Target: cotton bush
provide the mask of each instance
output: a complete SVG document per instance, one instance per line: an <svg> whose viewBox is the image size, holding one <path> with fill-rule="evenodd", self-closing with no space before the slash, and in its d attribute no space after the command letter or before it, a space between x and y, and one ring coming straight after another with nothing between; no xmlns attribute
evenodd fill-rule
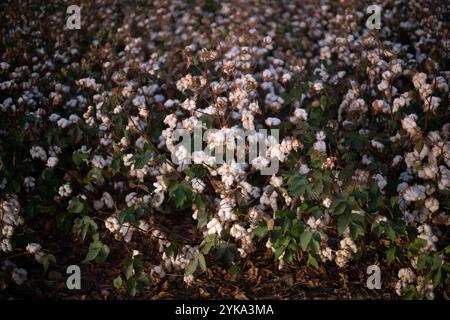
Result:
<svg viewBox="0 0 450 320"><path fill-rule="evenodd" d="M121 273L111 280L119 291L125 286L132 296L172 274L182 275L186 286L192 286L212 264L223 262L230 272L267 250L273 257L273 266L281 270L292 263L317 268L334 263L343 273L350 263L381 264L397 274L390 289L402 297L431 299L448 288L450 181L448 30L438 3L423 1L382 1L382 28L370 30L365 26L366 4L357 2L247 1L245 6L236 1L138 1L132 4L101 0L94 3L82 1L82 31L65 29L66 2L21 10L21 3L5 7L0 61L0 214L2 267L10 277L1 281L23 285L31 275L11 261L17 253L26 253L47 269L58 265L59 252L50 249L42 224L49 223L51 235L83 244L86 263L96 264L100 269L112 250L124 259ZM225 138L240 130L256 130L247 139L259 140L258 129L279 129L280 138L266 137L267 152L245 163L233 162L217 163L215 156L176 147L175 131L182 128L191 133L198 128L210 129L203 145L231 147L236 143ZM188 216L197 233L191 243L180 243L171 231L181 215ZM272 157L280 162L276 174L263 175ZM374 251L381 261L374 261L369 252ZM161 216L172 225L160 226ZM142 248L145 239L153 244L150 248Z"/></svg>

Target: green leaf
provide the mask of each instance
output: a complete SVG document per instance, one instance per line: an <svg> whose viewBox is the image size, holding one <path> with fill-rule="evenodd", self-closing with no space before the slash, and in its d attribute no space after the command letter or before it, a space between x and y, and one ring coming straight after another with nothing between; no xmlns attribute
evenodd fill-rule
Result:
<svg viewBox="0 0 450 320"><path fill-rule="evenodd" d="M318 219L322 217L323 215L323 210L322 208L318 206L314 206L308 210L309 214L310 214L316 219Z"/></svg>
<svg viewBox="0 0 450 320"><path fill-rule="evenodd" d="M387 263L390 264L393 262L396 256L396 247L393 245L392 245L385 251L386 255Z"/></svg>
<svg viewBox="0 0 450 320"><path fill-rule="evenodd" d="M149 285L150 283L148 276L144 275L146 274L142 274L136 278L136 283L138 288L141 290Z"/></svg>
<svg viewBox="0 0 450 320"><path fill-rule="evenodd" d="M127 258L127 260L125 262L125 276L127 280L131 278L132 277L134 273L133 262L132 258Z"/></svg>
<svg viewBox="0 0 450 320"><path fill-rule="evenodd" d="M198 257L194 257L189 263L187 267L186 266L185 274L188 275L192 275L197 269L199 262L199 261Z"/></svg>
<svg viewBox="0 0 450 320"><path fill-rule="evenodd" d="M43 265L44 271L44 272L48 272L47 271L51 263L56 263L56 258L51 254L44 254L46 255L42 256L38 262Z"/></svg>
<svg viewBox="0 0 450 320"><path fill-rule="evenodd" d="M103 244L99 241L97 242L92 242L89 247L88 252L84 260L84 262L86 262L93 261L98 255L103 247Z"/></svg>
<svg viewBox="0 0 450 320"><path fill-rule="evenodd" d="M396 239L397 235L395 231L391 225L392 224L387 223L384 227L384 229L388 238L389 239L393 241Z"/></svg>
<svg viewBox="0 0 450 320"><path fill-rule="evenodd" d="M137 274L141 274L141 273L143 270L143 255L140 254L133 257L133 267L136 275Z"/></svg>
<svg viewBox="0 0 450 320"><path fill-rule="evenodd" d="M240 266L237 264L232 264L228 269L229 274L232 275L236 275L240 270Z"/></svg>
<svg viewBox="0 0 450 320"><path fill-rule="evenodd" d="M438 269L438 270L434 272L433 281L434 286L437 287L440 285L442 274L441 268Z"/></svg>
<svg viewBox="0 0 450 320"><path fill-rule="evenodd" d="M134 277L133 277L127 280L127 290L129 295L133 297L136 295L137 291L136 281Z"/></svg>
<svg viewBox="0 0 450 320"><path fill-rule="evenodd" d="M84 153L79 151L75 151L72 156L72 160L77 168L79 168L83 162L89 158L89 154L88 153Z"/></svg>
<svg viewBox="0 0 450 320"><path fill-rule="evenodd" d="M292 222L292 226L290 232L293 237L299 241L301 236L304 231L304 227L302 222L297 219L294 219Z"/></svg>
<svg viewBox="0 0 450 320"><path fill-rule="evenodd" d="M352 220L349 226L350 232L350 234L353 240L357 239L359 236L364 234L364 229L360 224L356 223Z"/></svg>
<svg viewBox="0 0 450 320"><path fill-rule="evenodd" d="M206 271L206 263L205 258L203 254L199 253L198 256L198 264L200 268L201 271L204 272Z"/></svg>
<svg viewBox="0 0 450 320"><path fill-rule="evenodd" d="M310 254L309 253L308 258L307 264L312 266L317 269L319 268L318 262L316 258L314 257L312 257L314 256Z"/></svg>
<svg viewBox="0 0 450 320"><path fill-rule="evenodd" d="M319 233L315 232L314 234L313 232L313 236L309 245L311 251L312 250L314 252L318 252L320 249L320 244L321 238Z"/></svg>
<svg viewBox="0 0 450 320"><path fill-rule="evenodd" d="M306 231L302 233L300 237L300 245L303 251L307 251L305 250L307 249L312 237L312 233L308 231Z"/></svg>
<svg viewBox="0 0 450 320"><path fill-rule="evenodd" d="M267 224L265 221L261 221L258 225L253 231L253 234L259 238L261 239L262 238L266 236L268 232Z"/></svg>
<svg viewBox="0 0 450 320"><path fill-rule="evenodd" d="M215 245L216 235L214 234L210 235L208 235L205 239L204 244L201 250L202 253L204 254L208 254L213 246Z"/></svg>
<svg viewBox="0 0 450 320"><path fill-rule="evenodd" d="M68 211L72 213L80 213L83 211L84 205L80 200L78 197L75 197L70 200L68 208Z"/></svg>
<svg viewBox="0 0 450 320"><path fill-rule="evenodd" d="M330 211L334 217L342 214L347 210L347 202L346 200L338 199L333 202L330 207Z"/></svg>
<svg viewBox="0 0 450 320"><path fill-rule="evenodd" d="M113 284L116 289L118 289L122 286L123 282L123 281L120 275L118 276L113 280Z"/></svg>
<svg viewBox="0 0 450 320"><path fill-rule="evenodd" d="M141 169L147 164L150 159L150 152L144 152L146 153L136 154L131 158L136 161L134 165L135 169Z"/></svg>
<svg viewBox="0 0 450 320"><path fill-rule="evenodd" d="M343 233L348 226L350 221L351 214L349 212L338 217L337 224L337 230L339 235L343 234Z"/></svg>
<svg viewBox="0 0 450 320"><path fill-rule="evenodd" d="M404 294L402 297L402 299L407 300L412 300L416 298L417 297L417 293L416 289L414 285L408 285L404 290Z"/></svg>
<svg viewBox="0 0 450 320"><path fill-rule="evenodd" d="M176 208L183 208L192 203L193 195L192 196L192 191L190 187L187 182L183 181L184 182L172 184L169 188L169 193L174 200L175 200L175 204Z"/></svg>
<svg viewBox="0 0 450 320"><path fill-rule="evenodd" d="M111 167L113 174L115 174L120 171L121 160L116 158L112 160Z"/></svg>
<svg viewBox="0 0 450 320"><path fill-rule="evenodd" d="M288 191L289 195L293 196L297 196L302 195L305 193L307 188L308 182L305 177L301 176L298 174L293 174L288 178L287 183Z"/></svg>
<svg viewBox="0 0 450 320"><path fill-rule="evenodd" d="M103 243L100 251L96 258L97 263L98 262L102 262L106 260L109 255L110 251L109 247L106 245L104 244Z"/></svg>

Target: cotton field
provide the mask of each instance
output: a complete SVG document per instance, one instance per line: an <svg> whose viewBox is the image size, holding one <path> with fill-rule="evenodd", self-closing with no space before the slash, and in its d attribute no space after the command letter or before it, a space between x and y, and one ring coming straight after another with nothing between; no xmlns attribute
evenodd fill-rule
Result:
<svg viewBox="0 0 450 320"><path fill-rule="evenodd" d="M232 299L449 299L450 207L450 68L449 9L445 1L407 0L353 1L348 0L246 1L187 0L129 1L2 1L0 69L0 298L113 299L221 298ZM81 278L70 278L69 265Z"/></svg>

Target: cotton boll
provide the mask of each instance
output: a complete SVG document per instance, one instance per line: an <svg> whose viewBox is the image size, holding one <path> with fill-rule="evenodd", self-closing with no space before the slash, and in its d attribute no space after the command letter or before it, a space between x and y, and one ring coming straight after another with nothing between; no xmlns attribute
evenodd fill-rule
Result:
<svg viewBox="0 0 450 320"><path fill-rule="evenodd" d="M191 185L194 191L195 192L199 194L203 193L204 190L206 186L204 182L201 179L197 178L193 178L191 181Z"/></svg>
<svg viewBox="0 0 450 320"><path fill-rule="evenodd" d="M61 197L67 197L71 195L72 191L72 189L70 183L66 183L59 188L58 192Z"/></svg>
<svg viewBox="0 0 450 320"><path fill-rule="evenodd" d="M33 146L30 150L30 154L33 159L37 158L43 161L47 161L47 155L45 151L42 147L38 146Z"/></svg>
<svg viewBox="0 0 450 320"><path fill-rule="evenodd" d="M59 160L57 157L51 157L49 158L48 158L47 162L47 166L51 168L53 168L58 164Z"/></svg>
<svg viewBox="0 0 450 320"><path fill-rule="evenodd" d="M12 278L15 282L18 285L22 285L27 279L27 272L25 269L21 268L15 268L12 273Z"/></svg>
<svg viewBox="0 0 450 320"><path fill-rule="evenodd" d="M272 175L270 180L270 184L271 184L275 187L281 187L281 186L283 182L283 181L282 177L278 177L274 175Z"/></svg>
<svg viewBox="0 0 450 320"><path fill-rule="evenodd" d="M35 254L36 253L42 249L41 245L40 245L36 243L30 243L32 244L28 244L26 248L27 252L31 254Z"/></svg>
<svg viewBox="0 0 450 320"><path fill-rule="evenodd" d="M429 211L433 213L437 211L439 208L439 201L435 198L430 197L425 200L425 206Z"/></svg>
<svg viewBox="0 0 450 320"><path fill-rule="evenodd" d="M418 201L425 200L426 197L425 192L425 187L421 185L417 185L406 188L403 193L403 198L407 201L413 202Z"/></svg>
<svg viewBox="0 0 450 320"><path fill-rule="evenodd" d="M270 127L274 127L279 125L281 124L281 120L277 118L273 117L270 117L265 120L266 125Z"/></svg>

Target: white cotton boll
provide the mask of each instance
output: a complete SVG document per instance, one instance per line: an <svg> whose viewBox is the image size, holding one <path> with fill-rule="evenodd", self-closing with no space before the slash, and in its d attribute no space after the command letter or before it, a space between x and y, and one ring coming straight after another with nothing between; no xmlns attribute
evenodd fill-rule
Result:
<svg viewBox="0 0 450 320"><path fill-rule="evenodd" d="M403 97L397 97L399 98L395 98L393 102L393 110L392 110L394 113L397 112L406 105L406 99Z"/></svg>
<svg viewBox="0 0 450 320"><path fill-rule="evenodd" d="M316 150L316 151L325 153L326 151L326 143L323 141L316 141L313 146L314 150Z"/></svg>
<svg viewBox="0 0 450 320"><path fill-rule="evenodd" d="M12 246L10 240L6 238L4 238L0 244L1 251L6 252L11 252L12 250Z"/></svg>
<svg viewBox="0 0 450 320"><path fill-rule="evenodd" d="M137 148L142 150L143 149L146 142L147 142L145 138L144 137L140 137L135 141L135 145Z"/></svg>
<svg viewBox="0 0 450 320"><path fill-rule="evenodd" d="M114 201L111 195L107 192L103 192L102 197L101 199L106 206L107 208L112 209L114 205Z"/></svg>
<svg viewBox="0 0 450 320"><path fill-rule="evenodd" d="M71 124L71 121L68 120L64 118L61 118L57 121L58 127L63 128L65 128Z"/></svg>
<svg viewBox="0 0 450 320"><path fill-rule="evenodd" d="M332 202L330 198L325 198L322 203L322 204L325 208L329 208L330 207Z"/></svg>
<svg viewBox="0 0 450 320"><path fill-rule="evenodd" d="M325 140L326 139L326 135L324 131L320 131L315 134L316 140L321 141Z"/></svg>
<svg viewBox="0 0 450 320"><path fill-rule="evenodd" d="M373 158L364 154L362 158L361 163L365 165L369 165L373 162Z"/></svg>
<svg viewBox="0 0 450 320"><path fill-rule="evenodd" d="M418 172L418 176L423 179L434 179L437 175L439 172L437 165L430 163L421 168Z"/></svg>
<svg viewBox="0 0 450 320"><path fill-rule="evenodd" d="M426 100L425 103L424 110L427 111L434 111L438 108L441 101L442 100L438 97L432 96L432 97Z"/></svg>
<svg viewBox="0 0 450 320"><path fill-rule="evenodd" d="M191 158L189 153L185 146L181 145L179 147L178 145L175 151L175 156L179 162L180 163L187 163L190 161L190 157Z"/></svg>
<svg viewBox="0 0 450 320"><path fill-rule="evenodd" d="M306 121L308 117L308 115L305 109L300 108L296 108L294 112L294 117L295 117L299 119L304 120Z"/></svg>
<svg viewBox="0 0 450 320"><path fill-rule="evenodd" d="M396 63L391 66L391 71L396 75L400 75L398 74L402 73L402 67L400 63Z"/></svg>
<svg viewBox="0 0 450 320"><path fill-rule="evenodd" d="M93 205L94 209L98 211L102 209L103 209L104 205L103 201L100 198L99 200L95 200L93 201Z"/></svg>
<svg viewBox="0 0 450 320"><path fill-rule="evenodd" d="M245 129L250 130L254 130L255 129L254 122L254 117L252 113L248 111L244 110L241 117L242 125L244 128Z"/></svg>
<svg viewBox="0 0 450 320"><path fill-rule="evenodd" d="M30 188L30 189L35 187L35 180L36 180L35 178L30 176L31 177L26 177L25 176L24 181L23 183L26 188Z"/></svg>
<svg viewBox="0 0 450 320"><path fill-rule="evenodd" d="M144 220L139 220L139 227L140 231L146 232L150 229L150 225Z"/></svg>
<svg viewBox="0 0 450 320"><path fill-rule="evenodd" d="M31 254L35 254L36 253L42 249L41 245L40 245L36 243L31 243L27 245L26 250L27 252Z"/></svg>
<svg viewBox="0 0 450 320"><path fill-rule="evenodd" d="M190 286L194 283L194 279L195 280L193 275L184 275L183 279L184 283L188 286Z"/></svg>
<svg viewBox="0 0 450 320"><path fill-rule="evenodd" d="M25 269L21 268L15 268L12 273L12 278L15 282L18 285L22 285L27 279L27 272Z"/></svg>
<svg viewBox="0 0 450 320"><path fill-rule="evenodd" d="M41 250L39 251L37 251L34 255L35 260L38 262L42 261L41 260L45 255L45 253Z"/></svg>
<svg viewBox="0 0 450 320"><path fill-rule="evenodd" d="M175 100L169 99L165 101L164 105L166 108L170 108L174 106L176 103L177 105L177 101Z"/></svg>
<svg viewBox="0 0 450 320"><path fill-rule="evenodd" d="M194 100L190 99L186 99L181 105L182 108L189 111L194 111L196 108L196 104Z"/></svg>
<svg viewBox="0 0 450 320"><path fill-rule="evenodd" d="M70 115L68 120L72 123L78 123L81 119L78 115L74 114L72 114Z"/></svg>
<svg viewBox="0 0 450 320"><path fill-rule="evenodd" d="M51 168L53 168L58 164L59 160L57 157L51 157L49 158L48 158L47 162L47 166Z"/></svg>
<svg viewBox="0 0 450 320"><path fill-rule="evenodd" d="M371 140L371 145L379 151L379 152L383 152L383 151L385 147L383 144L375 140Z"/></svg>
<svg viewBox="0 0 450 320"><path fill-rule="evenodd" d="M134 230L134 227L128 222L124 222L126 223L122 224L119 230L119 232L122 236L124 241L128 243L131 241Z"/></svg>
<svg viewBox="0 0 450 320"><path fill-rule="evenodd" d="M392 163L392 167L394 167L398 165L403 159L403 157L401 155L397 155L393 158Z"/></svg>
<svg viewBox="0 0 450 320"><path fill-rule="evenodd" d="M72 189L70 185L70 183L63 184L65 185L60 186L58 192L61 197L68 197L72 193Z"/></svg>
<svg viewBox="0 0 450 320"><path fill-rule="evenodd" d="M333 252L331 248L327 247L326 248L321 250L319 253L321 257L322 261L326 262L327 260L329 261L333 261Z"/></svg>
<svg viewBox="0 0 450 320"><path fill-rule="evenodd" d="M324 88L323 82L321 81L316 81L315 83L314 81L313 88L316 92L321 92Z"/></svg>
<svg viewBox="0 0 450 320"><path fill-rule="evenodd" d="M417 185L409 187L403 191L403 198L407 201L411 202L425 200L426 197L425 192L425 187L421 185Z"/></svg>
<svg viewBox="0 0 450 320"><path fill-rule="evenodd" d="M136 204L137 200L136 201L137 193L135 192L131 192L125 196L125 202L126 202L128 207L131 207Z"/></svg>
<svg viewBox="0 0 450 320"><path fill-rule="evenodd" d="M260 170L265 168L269 165L269 161L267 158L260 156L257 157L251 160L252 168L253 166L256 170Z"/></svg>
<svg viewBox="0 0 450 320"><path fill-rule="evenodd" d="M105 227L112 233L117 231L120 229L120 225L118 220L116 216L111 216L107 218L105 222Z"/></svg>
<svg viewBox="0 0 450 320"><path fill-rule="evenodd" d="M214 234L216 233L220 235L221 232L223 228L221 224L218 220L217 218L214 218L207 223L208 234Z"/></svg>
<svg viewBox="0 0 450 320"><path fill-rule="evenodd" d="M155 273L161 278L165 277L165 272L162 268L161 266L156 266L154 267L153 268L153 272Z"/></svg>
<svg viewBox="0 0 450 320"><path fill-rule="evenodd" d="M429 211L433 213L437 211L439 208L439 201L435 198L430 197L425 200L425 206Z"/></svg>
<svg viewBox="0 0 450 320"><path fill-rule="evenodd" d="M272 127L277 126L281 124L281 120L277 118L273 117L270 117L265 120L265 124L270 127Z"/></svg>
<svg viewBox="0 0 450 320"><path fill-rule="evenodd" d="M12 226L8 225L4 225L2 229L2 233L3 237L7 238L11 238L14 232L14 228Z"/></svg>
<svg viewBox="0 0 450 320"><path fill-rule="evenodd" d="M299 173L302 175L305 175L309 173L310 171L310 169L307 164L301 164L299 169Z"/></svg>
<svg viewBox="0 0 450 320"><path fill-rule="evenodd" d="M193 189L193 191L199 194L203 193L204 190L206 186L204 182L201 179L197 178L193 178L191 181L191 185Z"/></svg>
<svg viewBox="0 0 450 320"><path fill-rule="evenodd" d="M385 80L382 80L377 86L378 90L383 91L387 90L389 87L389 82Z"/></svg>
<svg viewBox="0 0 450 320"><path fill-rule="evenodd" d="M136 256L140 255L140 252L137 250L133 250L132 253L132 257L134 258Z"/></svg>
<svg viewBox="0 0 450 320"><path fill-rule="evenodd" d="M413 76L412 80L414 85L416 89L418 89L425 84L426 84L427 79L427 75L424 73L417 73Z"/></svg>
<svg viewBox="0 0 450 320"><path fill-rule="evenodd" d="M170 127L170 128L175 129L177 125L177 118L175 114L170 114L166 116L163 122Z"/></svg>
<svg viewBox="0 0 450 320"><path fill-rule="evenodd" d="M165 199L164 192L157 192L152 196L151 203L153 207L157 208L161 206Z"/></svg>
<svg viewBox="0 0 450 320"><path fill-rule="evenodd" d="M392 136L389 138L391 142L397 142L401 140L401 137L399 133L397 132L395 136Z"/></svg>
<svg viewBox="0 0 450 320"><path fill-rule="evenodd" d="M415 134L417 127L417 126L416 122L418 118L417 115L413 114L410 114L402 119L401 122L403 129L406 131L412 136Z"/></svg>
<svg viewBox="0 0 450 320"><path fill-rule="evenodd" d="M49 117L48 119L52 122L57 122L61 117L61 116L55 113L52 113Z"/></svg>
<svg viewBox="0 0 450 320"><path fill-rule="evenodd" d="M377 175L373 176L373 179L375 179L379 188L382 193L384 193L384 188L386 187L387 183L387 181L385 177L380 174L375 174Z"/></svg>
<svg viewBox="0 0 450 320"><path fill-rule="evenodd" d="M30 154L33 159L37 158L43 161L47 161L47 155L45 151L42 147L38 146L33 146L30 150Z"/></svg>
<svg viewBox="0 0 450 320"><path fill-rule="evenodd" d="M272 175L270 179L270 184L274 186L275 187L281 187L283 183L283 181L282 177L278 177L274 175Z"/></svg>
<svg viewBox="0 0 450 320"><path fill-rule="evenodd" d="M50 146L49 150L49 154L52 156L56 157L57 155L62 153L62 149L58 146L56 145L52 145L54 146Z"/></svg>

